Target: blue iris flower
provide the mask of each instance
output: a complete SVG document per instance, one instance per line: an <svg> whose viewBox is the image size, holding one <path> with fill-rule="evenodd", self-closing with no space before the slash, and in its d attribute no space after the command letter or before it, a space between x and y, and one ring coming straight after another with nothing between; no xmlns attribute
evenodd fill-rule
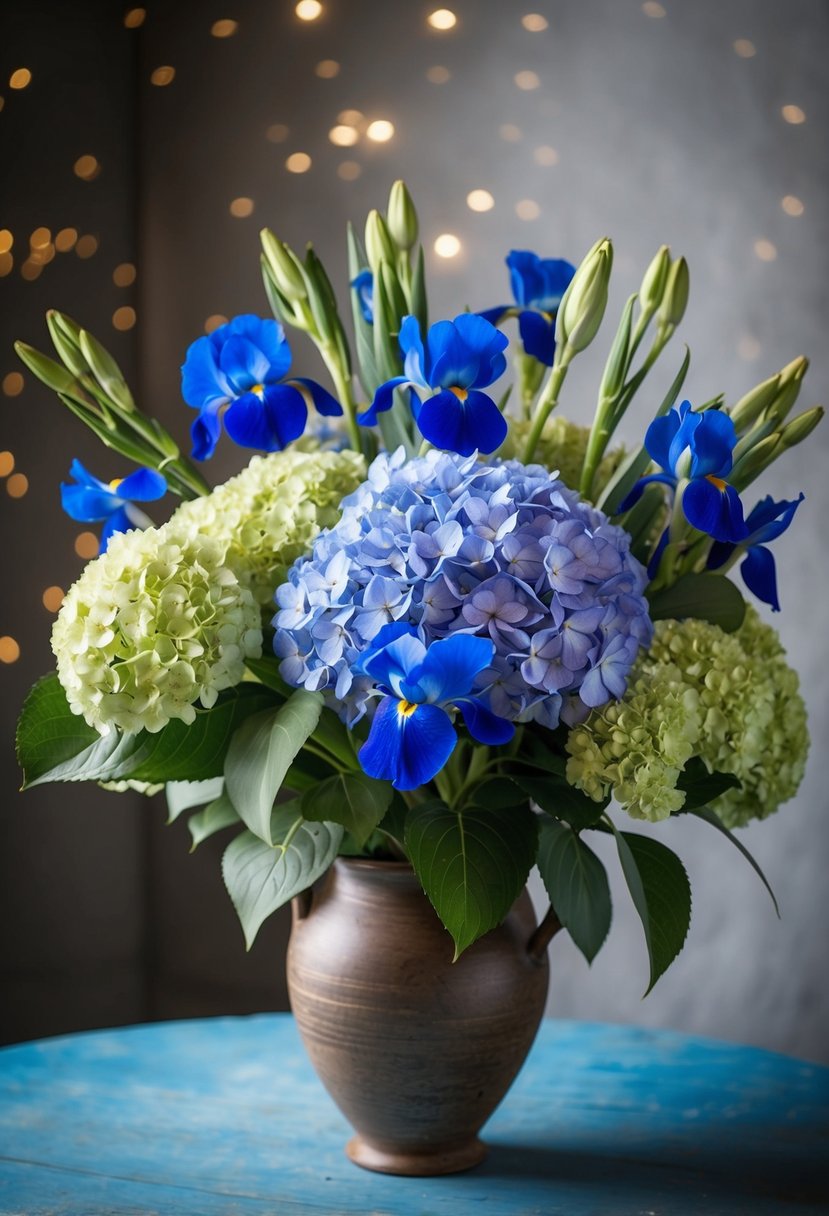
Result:
<svg viewBox="0 0 829 1216"><path fill-rule="evenodd" d="M682 505L686 519L695 528L720 542L738 543L743 541L747 533L739 493L725 480L731 471L737 436L733 421L727 414L714 409L698 412L692 410L690 402L686 400L667 414L651 422L645 437L645 446L650 456L664 471L641 478L620 507L626 511L636 502L647 484L662 483L674 489L684 481Z"/></svg>
<svg viewBox="0 0 829 1216"><path fill-rule="evenodd" d="M473 314L462 314L453 321L439 321L429 328L425 350L417 317L406 315L400 327L399 342L404 361L404 374L387 381L378 388L371 406L358 420L365 425L376 425L377 414L392 407L394 390L406 386L412 387L412 408L421 435L436 447L466 456L476 451L491 453L502 444L507 434L507 424L493 399L479 390L493 384L506 370L505 350L509 340L489 322ZM420 393L434 393L422 400Z"/></svg>
<svg viewBox="0 0 829 1216"><path fill-rule="evenodd" d="M471 735L482 744L495 745L510 741L514 733L513 724L494 715L481 700L469 694L477 675L491 664L495 649L491 640L461 633L432 642L428 649L412 626L398 621L382 627L354 668L375 680L382 695L373 718L368 739L359 751L360 763L369 777L388 780L399 790L412 790L428 782L444 767L458 740L448 708L458 707Z"/></svg>
<svg viewBox="0 0 829 1216"><path fill-rule="evenodd" d="M303 434L307 421L307 403L311 401L321 415L342 415L342 407L329 392L313 380L297 377L284 381L291 364L291 352L282 327L277 321L241 314L190 345L182 369L182 393L187 404L200 411L191 429L194 457L202 461L212 456L221 433L222 420L230 438L241 446L270 452L280 450Z"/></svg>
<svg viewBox="0 0 829 1216"><path fill-rule="evenodd" d="M533 252L512 250L506 258L515 305L503 305L477 314L495 325L508 316L517 315L521 340L526 353L547 366L551 366L554 362L556 317L561 300L575 273L575 267L564 259L543 259Z"/></svg>
<svg viewBox="0 0 829 1216"><path fill-rule="evenodd" d="M373 324L373 275L371 270L366 269L360 272L349 284L357 294L358 300L363 318L369 324Z"/></svg>
<svg viewBox="0 0 829 1216"><path fill-rule="evenodd" d="M134 528L145 528L152 525L152 521L135 503L159 500L167 491L167 482L159 472L141 467L123 479L118 479L105 483L89 473L79 460L74 459L69 472L76 484L61 483L61 498L63 510L74 520L87 523L104 522L100 543L100 553L104 552L111 536L117 532L124 532Z"/></svg>
<svg viewBox="0 0 829 1216"><path fill-rule="evenodd" d="M740 567L742 576L748 588L762 601L770 605L773 611L780 611L777 587L775 562L773 554L764 546L788 530L799 504L805 497L802 492L797 500L775 502L770 495L756 505L746 519L747 534L739 545L746 550L746 556ZM714 543L708 558L708 568L719 568L733 555L737 545L728 543Z"/></svg>

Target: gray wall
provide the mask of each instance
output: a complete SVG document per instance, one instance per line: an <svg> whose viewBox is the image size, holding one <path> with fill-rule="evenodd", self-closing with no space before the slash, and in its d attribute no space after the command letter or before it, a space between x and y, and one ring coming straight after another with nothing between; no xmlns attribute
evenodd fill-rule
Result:
<svg viewBox="0 0 829 1216"><path fill-rule="evenodd" d="M231 13L196 3L166 5L129 38L137 60L138 126L126 132L123 103L98 96L95 121L115 126L137 154L137 367L142 397L182 436L191 418L178 399L178 365L209 314L265 309L257 267L257 228L266 223L297 246L311 238L333 273L344 279L343 227L383 199L393 178L406 176L419 202L427 247L444 230L460 235L464 252L450 262L428 255L434 316L507 299L503 256L511 246L577 259L599 234L612 235L618 252L611 310L617 313L657 245L667 242L691 262L692 298L682 335L693 351L688 394L699 401L723 389L730 401L801 351L813 357L804 404L825 400L829 366L826 353L826 8L816 0L721 0L691 5L664 0L664 16L648 16L637 0L536 0L523 5L487 0L457 2L457 29L438 35L424 24L430 6L330 0L318 22L298 23L291 5L240 1ZM779 924L757 879L727 844L700 823L670 823L657 831L686 861L694 891L694 921L684 954L645 1003L646 965L640 930L625 895L618 889L614 928L591 972L562 934L553 947L552 1014L673 1026L829 1060L826 1030L829 996L824 944L827 801L821 763L827 734L826 578L819 524L829 508L825 463L829 426L768 476L763 490L789 498L803 487L808 496L791 533L776 547L784 612L775 619L810 706L814 752L800 797L744 836L778 890L784 920ZM135 963L148 997L135 1017L278 1003L276 979L284 921L251 956L243 956L213 856L187 858L183 833L162 828L162 811L60 790L11 810L14 880L6 897L18 926L39 910L15 966L37 957L47 978L56 962L45 947L71 900L107 940L119 904L131 918L143 906ZM65 467L63 440L45 455L35 430L22 437L41 490L4 512L28 531L6 554L15 589L15 628L28 631L45 667L45 613L35 622L39 592L74 533L54 520L52 488ZM140 841L139 902L124 882L98 893L91 865L83 884L49 828L57 821L65 843L82 856L99 836L99 813L108 831L133 832ZM77 270L56 295L45 273L36 285L0 280L10 311L34 297L91 318L106 336L109 307ZM396 123L393 141L336 150L326 134L346 107ZM608 333L568 379L564 410L587 421ZM674 370L677 350L625 426L632 442ZM52 66L54 86L70 119L79 113L81 86ZM104 209L116 226L133 189L126 164ZM465 195L476 186L491 190L497 206L481 216L467 210ZM227 445L209 470L217 479L239 467L239 455ZM12 718L22 661L1 672ZM211 21L231 14L240 23L233 38L211 38ZM166 88L151 87L148 74L161 63L176 66L176 79ZM283 161L294 150L311 154L311 171L292 176ZM530 34L519 21L526 9L547 15L549 29ZM256 203L250 219L232 219L228 203L241 195ZM106 847L119 866L136 853L133 837ZM523 222L514 211L521 198L538 203L539 219ZM335 79L320 79L314 65L327 58L341 63ZM802 107L807 121L789 125L780 112L787 103ZM97 25L121 45L124 34L98 9ZM277 122L290 128L285 143L269 143L265 131ZM804 213L792 218L780 205L787 194L803 200ZM513 77L535 71L541 87L522 92ZM449 81L434 85L425 75L434 64L450 69ZM559 163L539 166L534 149L555 147ZM17 312L15 330L33 340L31 316ZM299 341L298 362L312 376L320 370ZM343 160L361 165L356 181L337 177ZM115 1012L89 1001L91 1019L115 1019ZM756 241L772 242L775 260L757 257ZM735 53L737 38L754 43L753 58ZM92 76L106 56L87 46ZM520 139L501 138L503 124L519 127ZM104 174L83 196L113 186Z"/></svg>

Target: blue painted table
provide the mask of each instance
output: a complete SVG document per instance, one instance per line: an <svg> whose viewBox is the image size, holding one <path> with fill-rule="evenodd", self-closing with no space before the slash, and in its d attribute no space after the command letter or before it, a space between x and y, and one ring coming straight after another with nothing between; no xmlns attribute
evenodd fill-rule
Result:
<svg viewBox="0 0 829 1216"><path fill-rule="evenodd" d="M485 1216L665 1216L826 1212L829 1199L829 1070L770 1053L663 1031L546 1021L525 1069L484 1132L492 1153L474 1173L439 1179L403 1179L365 1173L347 1161L342 1150L349 1131L308 1064L290 1015L155 1024L40 1041L0 1051L0 1213L4 1216L313 1216L359 1213L363 1216L431 1216L470 1212Z"/></svg>

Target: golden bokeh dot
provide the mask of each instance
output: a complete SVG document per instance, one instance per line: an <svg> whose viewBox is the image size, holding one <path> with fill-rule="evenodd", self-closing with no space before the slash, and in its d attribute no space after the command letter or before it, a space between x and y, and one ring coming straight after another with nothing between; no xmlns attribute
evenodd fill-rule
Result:
<svg viewBox="0 0 829 1216"><path fill-rule="evenodd" d="M8 477L13 472L15 462L13 454L8 450L0 452L0 478Z"/></svg>
<svg viewBox="0 0 829 1216"><path fill-rule="evenodd" d="M55 247L57 251L63 253L71 251L77 242L78 236L77 229L70 227L59 230L55 237Z"/></svg>
<svg viewBox="0 0 829 1216"><path fill-rule="evenodd" d="M204 325L204 330L205 334L209 334L221 326L228 323L228 318L222 314L212 314L206 318Z"/></svg>
<svg viewBox="0 0 829 1216"><path fill-rule="evenodd" d="M798 197L791 195L787 195L781 201L781 207L786 214L793 217L799 217L804 213L805 207L803 203Z"/></svg>
<svg viewBox="0 0 829 1216"><path fill-rule="evenodd" d="M138 7L128 10L124 18L124 27L133 29L139 27L144 23L146 16L146 9Z"/></svg>
<svg viewBox="0 0 829 1216"><path fill-rule="evenodd" d="M547 145L542 145L534 149L533 154L533 158L536 164L547 167L555 165L559 163L559 155L556 149Z"/></svg>
<svg viewBox="0 0 829 1216"><path fill-rule="evenodd" d="M175 68L169 65L162 65L153 70L150 76L150 81L154 86L163 87L169 85L173 80L175 76Z"/></svg>
<svg viewBox="0 0 829 1216"><path fill-rule="evenodd" d="M249 197L244 196L233 199L229 205L230 214L236 218L246 218L252 215L254 210L254 201Z"/></svg>
<svg viewBox="0 0 829 1216"><path fill-rule="evenodd" d="M449 81L451 77L451 72L444 66L440 65L436 65L429 68L426 73L426 77L428 81L434 84L443 84Z"/></svg>
<svg viewBox="0 0 829 1216"><path fill-rule="evenodd" d="M97 556L99 552L100 544L98 537L93 533L88 530L79 534L76 538L74 545L77 555L85 559L89 559Z"/></svg>
<svg viewBox="0 0 829 1216"><path fill-rule="evenodd" d="M269 142L276 143L280 143L285 141L289 134L289 128L284 124L271 124L266 131L266 138Z"/></svg>
<svg viewBox="0 0 829 1216"><path fill-rule="evenodd" d="M740 357L747 361L752 361L759 357L762 349L760 342L753 336L748 334L744 334L738 339L737 352Z"/></svg>
<svg viewBox="0 0 829 1216"><path fill-rule="evenodd" d="M14 397L19 395L23 390L25 382L21 372L14 371L5 375L2 381L2 390L4 394L9 397Z"/></svg>
<svg viewBox="0 0 829 1216"><path fill-rule="evenodd" d="M55 247L50 241L48 244L32 249L30 253L30 260L38 266L42 266L47 264L53 260L55 256Z"/></svg>
<svg viewBox="0 0 829 1216"><path fill-rule="evenodd" d="M326 79L333 79L340 73L340 65L337 61L330 59L326 59L317 63L315 67L315 73L319 78Z"/></svg>
<svg viewBox="0 0 829 1216"><path fill-rule="evenodd" d="M537 73L531 70L522 70L515 74L514 81L517 87L524 91L530 91L540 87L540 79Z"/></svg>
<svg viewBox="0 0 829 1216"><path fill-rule="evenodd" d="M782 116L787 123L794 125L803 124L806 120L806 116L804 110L799 106L792 104L785 104L781 110Z"/></svg>
<svg viewBox="0 0 829 1216"><path fill-rule="evenodd" d="M756 56L756 48L754 43L750 39L741 38L734 41L733 48L736 54L742 58L750 58Z"/></svg>
<svg viewBox="0 0 829 1216"><path fill-rule="evenodd" d="M6 253L12 249L14 240L12 232L7 229L0 229L0 253Z"/></svg>
<svg viewBox="0 0 829 1216"><path fill-rule="evenodd" d="M26 494L29 488L29 483L28 478L22 473L18 472L11 474L6 482L6 488L9 496L16 499L21 498Z"/></svg>
<svg viewBox="0 0 829 1216"><path fill-rule="evenodd" d="M0 277L4 277L10 273L14 265L13 255L9 252L0 253Z"/></svg>
<svg viewBox="0 0 829 1216"><path fill-rule="evenodd" d="M473 212L486 212L490 210L494 207L494 199L491 193L485 189L474 189L468 193L466 199L467 205Z"/></svg>
<svg viewBox="0 0 829 1216"><path fill-rule="evenodd" d="M455 234L449 233L443 233L435 239L433 247L437 256L443 259L450 259L455 257L461 252L461 241Z"/></svg>
<svg viewBox="0 0 829 1216"><path fill-rule="evenodd" d="M1 112L3 108L5 103L4 99L2 95L0 95L0 110Z"/></svg>
<svg viewBox="0 0 829 1216"><path fill-rule="evenodd" d="M64 598L65 593L61 587L54 585L45 589L42 595L42 601L43 605L49 612L56 613L60 608Z"/></svg>
<svg viewBox="0 0 829 1216"><path fill-rule="evenodd" d="M547 29L549 24L548 20L543 15L536 13L528 13L522 17L521 22L522 26L529 32L541 32Z"/></svg>
<svg viewBox="0 0 829 1216"><path fill-rule="evenodd" d="M136 323L136 310L129 306L121 306L115 310L112 316L112 324L115 329L121 331L127 331L134 327Z"/></svg>
<svg viewBox="0 0 829 1216"><path fill-rule="evenodd" d="M363 169L357 161L347 160L340 163L337 169L337 174L340 179L344 181L353 181L360 177Z"/></svg>
<svg viewBox="0 0 829 1216"><path fill-rule="evenodd" d="M92 181L100 174L101 167L96 157L90 154L84 154L75 161L73 168L75 175L86 181Z"/></svg>
<svg viewBox="0 0 829 1216"><path fill-rule="evenodd" d="M522 199L517 202L515 206L516 215L522 220L526 221L530 221L538 219L541 213L540 205L534 200L530 199Z"/></svg>
<svg viewBox="0 0 829 1216"><path fill-rule="evenodd" d="M523 138L523 134L521 130L517 125L509 123L500 124L499 131L500 137L507 142L518 142Z"/></svg>
<svg viewBox="0 0 829 1216"><path fill-rule="evenodd" d="M770 262L775 260L777 256L777 250L774 244L766 239L762 238L754 241L754 251L756 256L761 260L765 262Z"/></svg>
<svg viewBox="0 0 829 1216"><path fill-rule="evenodd" d="M346 125L338 125L329 130L328 137L330 142L336 146L345 147L350 147L356 144L359 139L359 133L356 128Z"/></svg>
<svg viewBox="0 0 829 1216"><path fill-rule="evenodd" d="M440 31L447 31L454 28L457 23L457 19L456 15L452 10L446 9L438 9L431 12L427 18L427 22L431 28Z"/></svg>
<svg viewBox="0 0 829 1216"><path fill-rule="evenodd" d="M16 662L20 655L20 649L19 645L15 639L9 635L5 635L0 638L0 662L8 664Z"/></svg>
<svg viewBox="0 0 829 1216"><path fill-rule="evenodd" d="M663 18L666 14L666 10L663 5L656 0L645 0L641 7L644 14L651 18Z"/></svg>
<svg viewBox="0 0 829 1216"><path fill-rule="evenodd" d="M18 68L11 73L9 80L9 85L12 89L19 90L26 88L32 80L32 72L27 68Z"/></svg>
<svg viewBox="0 0 829 1216"><path fill-rule="evenodd" d="M26 281L34 281L39 277L42 271L42 265L30 258L22 264L20 271L21 277Z"/></svg>
<svg viewBox="0 0 829 1216"><path fill-rule="evenodd" d="M30 237L30 244L33 249L41 249L47 247L51 242L51 230L45 227L39 227L33 231Z"/></svg>
<svg viewBox="0 0 829 1216"><path fill-rule="evenodd" d="M289 155L285 162L285 168L290 172L296 174L301 174L307 172L311 167L312 161L310 155L304 152L296 152Z"/></svg>
<svg viewBox="0 0 829 1216"><path fill-rule="evenodd" d="M323 7L319 0L299 0L295 7L296 16L301 20L306 21L312 21L318 19L322 13Z"/></svg>
<svg viewBox="0 0 829 1216"><path fill-rule="evenodd" d="M75 251L78 257L85 259L92 257L97 252L99 245L97 238L89 233L78 238L75 247Z"/></svg>
<svg viewBox="0 0 829 1216"><path fill-rule="evenodd" d="M115 267L112 276L115 285L122 288L129 287L135 282L137 273L136 268L132 263L122 263Z"/></svg>
<svg viewBox="0 0 829 1216"><path fill-rule="evenodd" d="M363 123L365 115L360 111L355 109L346 109L339 112L337 116L337 121L341 124L359 127Z"/></svg>
<svg viewBox="0 0 829 1216"><path fill-rule="evenodd" d="M394 124L391 121L383 119L378 119L369 123L366 132L367 136L371 141L383 143L391 140L395 132Z"/></svg>
<svg viewBox="0 0 829 1216"><path fill-rule="evenodd" d="M234 35L238 29L238 22L231 19L219 19L212 24L210 32L212 36L216 38L222 39L230 37Z"/></svg>

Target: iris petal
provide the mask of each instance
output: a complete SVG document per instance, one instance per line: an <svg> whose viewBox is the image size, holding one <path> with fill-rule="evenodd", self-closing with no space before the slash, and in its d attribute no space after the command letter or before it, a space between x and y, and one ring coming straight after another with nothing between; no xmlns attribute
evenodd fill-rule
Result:
<svg viewBox="0 0 829 1216"><path fill-rule="evenodd" d="M437 703L455 700L468 694L478 673L490 664L495 652L494 642L486 638L460 633L434 642L430 645L416 678L418 687L426 701Z"/></svg>
<svg viewBox="0 0 829 1216"><path fill-rule="evenodd" d="M110 515L105 522L101 534L99 552L104 553L111 537L116 533L129 531L135 527L127 514L126 509L121 507Z"/></svg>
<svg viewBox="0 0 829 1216"><path fill-rule="evenodd" d="M415 676L427 653L424 645L411 627L406 627L405 632L399 631L394 638L380 630L376 638L377 648L365 655L354 665L356 671L367 674L380 685L396 694L406 695L400 691L403 682ZM415 689L410 689L410 696L416 695Z"/></svg>
<svg viewBox="0 0 829 1216"><path fill-rule="evenodd" d="M71 518L79 522L98 522L107 518L120 508L121 498L110 490L102 490L82 485L71 485L63 483L61 487L61 501L63 509Z"/></svg>
<svg viewBox="0 0 829 1216"><path fill-rule="evenodd" d="M786 531L792 522L795 512L805 496L802 492L796 500L775 502L770 495L760 501L750 513L746 521L748 532L747 542L749 545L766 543L778 537Z"/></svg>
<svg viewBox="0 0 829 1216"><path fill-rule="evenodd" d="M238 336L247 340L262 352L268 362L267 382L272 382L285 376L291 366L291 352L282 326L275 320L268 318L261 318L253 314L242 314L235 317L223 328L223 337Z"/></svg>
<svg viewBox="0 0 829 1216"><path fill-rule="evenodd" d="M376 425L378 413L385 412L393 406L394 390L410 382L407 376L399 376L392 379L379 386L375 393L374 399L368 409L357 418L358 423L362 425Z"/></svg>
<svg viewBox="0 0 829 1216"><path fill-rule="evenodd" d="M735 489L730 484L721 489L705 477L699 477L688 483L683 496L683 510L688 521L694 527L718 541L739 542L745 539L746 531L740 499Z"/></svg>
<svg viewBox="0 0 829 1216"><path fill-rule="evenodd" d="M399 345L403 358L405 375L408 380L423 387L430 387L430 383L427 377L428 370L418 319L413 316L407 316L402 320L399 336Z"/></svg>
<svg viewBox="0 0 829 1216"><path fill-rule="evenodd" d="M257 385L264 384L268 378L269 362L265 354L248 339L240 336L232 336L223 345L220 356L220 367L234 390L234 395L245 393Z"/></svg>
<svg viewBox="0 0 829 1216"><path fill-rule="evenodd" d="M191 426L192 454L195 459L202 460L208 459L212 456L221 433L220 411L226 403L226 399L217 399L205 405Z"/></svg>
<svg viewBox="0 0 829 1216"><path fill-rule="evenodd" d="M488 454L497 449L507 436L507 424L493 400L484 393L471 391L463 402L452 392L445 390L423 402L416 422L424 437L435 446L467 456L478 450Z"/></svg>
<svg viewBox="0 0 829 1216"><path fill-rule="evenodd" d="M506 263L509 270L511 287L516 301L521 307L528 307L540 298L544 290L544 280L538 255L530 251L512 250L506 258Z"/></svg>
<svg viewBox="0 0 829 1216"><path fill-rule="evenodd" d="M90 473L77 458L72 461L70 468L70 476L78 483L85 486L92 487L102 490L109 491L109 486Z"/></svg>
<svg viewBox="0 0 829 1216"><path fill-rule="evenodd" d="M280 450L303 433L307 420L307 408L300 392L289 385L272 385L265 388L262 399L252 393L244 394L232 403L226 412L224 420L226 430L231 439L241 446L270 452Z"/></svg>
<svg viewBox="0 0 829 1216"><path fill-rule="evenodd" d="M690 444L692 452L691 473L692 477L703 477L709 475L724 477L730 472L732 465L732 453L737 441L736 430L732 419L726 414L718 410L708 410L701 414L694 415L699 421Z"/></svg>
<svg viewBox="0 0 829 1216"><path fill-rule="evenodd" d="M645 436L645 446L648 453L655 462L663 469L669 472L673 473L673 466L670 459L670 451L671 445L680 427L680 420L676 411L672 410L668 415L654 419L649 426Z"/></svg>
<svg viewBox="0 0 829 1216"><path fill-rule="evenodd" d="M625 512L635 505L648 485L656 483L663 484L675 489L677 483L676 478L666 473L656 473L639 479L620 505L619 512Z"/></svg>
<svg viewBox="0 0 829 1216"><path fill-rule="evenodd" d="M513 738L515 731L513 723L496 716L478 698L470 698L456 701L470 734L480 743L491 746L501 745L508 742Z"/></svg>
<svg viewBox="0 0 829 1216"><path fill-rule="evenodd" d="M377 779L390 780L397 790L411 790L427 783L442 769L455 747L457 736L448 714L435 705L419 705L409 714L400 713L401 701L388 696L381 701L375 713L367 741L359 751L359 760L366 774Z"/></svg>
<svg viewBox="0 0 829 1216"><path fill-rule="evenodd" d="M453 321L456 331L464 343L471 348L480 352L479 373L470 387L481 388L486 387L500 377L506 369L506 359L503 353L508 345L508 338L484 319L474 314L462 314Z"/></svg>
<svg viewBox="0 0 829 1216"><path fill-rule="evenodd" d="M476 382L481 364L481 352L468 344L459 332L455 323L443 319L430 327L427 340L431 366L429 380L432 387L458 387L467 388ZM481 324L490 328L489 323L482 320Z"/></svg>
<svg viewBox="0 0 829 1216"><path fill-rule="evenodd" d="M742 576L747 586L761 601L770 605L773 611L780 611L780 606L777 589L775 559L771 551L761 546L755 546L750 549L740 568Z"/></svg>
<svg viewBox="0 0 829 1216"><path fill-rule="evenodd" d="M504 305L480 311L476 314L496 327L512 309L512 305Z"/></svg>
<svg viewBox="0 0 829 1216"><path fill-rule="evenodd" d="M218 365L213 343L210 338L205 336L198 339L189 346L182 369L182 394L186 403L192 407L200 409L214 402L223 402L229 400L233 393L232 387Z"/></svg>
<svg viewBox="0 0 829 1216"><path fill-rule="evenodd" d="M122 480L117 488L117 497L123 500L136 501L153 501L163 497L167 490L167 483L163 475L153 469L139 468Z"/></svg>
<svg viewBox="0 0 829 1216"><path fill-rule="evenodd" d="M555 349L555 320L550 320L539 312L525 309L519 316L519 333L526 353L547 366L552 366Z"/></svg>
<svg viewBox="0 0 829 1216"><path fill-rule="evenodd" d="M342 407L329 391L317 382L311 379L302 377L294 377L290 383L302 385L309 395L314 406L319 414L326 416L340 416L344 413Z"/></svg>

